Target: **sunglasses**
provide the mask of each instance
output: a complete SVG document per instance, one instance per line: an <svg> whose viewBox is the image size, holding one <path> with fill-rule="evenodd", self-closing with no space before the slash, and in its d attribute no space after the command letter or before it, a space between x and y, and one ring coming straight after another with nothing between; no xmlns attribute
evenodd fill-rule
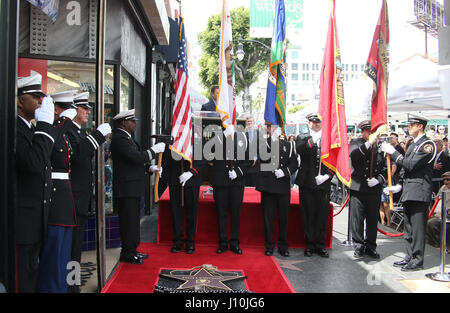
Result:
<svg viewBox="0 0 450 313"><path fill-rule="evenodd" d="M450 178L445 178L442 180L446 181L450 181Z"/></svg>

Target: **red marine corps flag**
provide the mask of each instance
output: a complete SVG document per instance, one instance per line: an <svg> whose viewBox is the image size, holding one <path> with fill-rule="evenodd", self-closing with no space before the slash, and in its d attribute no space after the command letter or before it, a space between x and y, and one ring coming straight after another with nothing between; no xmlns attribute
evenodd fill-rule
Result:
<svg viewBox="0 0 450 313"><path fill-rule="evenodd" d="M389 62L389 25L387 5L386 0L383 0L380 15L377 24L368 59L364 71L373 82L373 88L371 108L371 131L376 133L377 129L379 134L388 131L387 122L387 106L388 78L389 74L388 70Z"/></svg>
<svg viewBox="0 0 450 313"><path fill-rule="evenodd" d="M351 171L345 112L345 106L342 77L342 66L340 56L340 51L337 33L335 14L335 0L332 0L332 8L329 22L329 26L324 56L321 69L320 86L319 114L322 121L321 154L321 160L323 164L335 172L338 177L345 185L349 187L351 183Z"/></svg>

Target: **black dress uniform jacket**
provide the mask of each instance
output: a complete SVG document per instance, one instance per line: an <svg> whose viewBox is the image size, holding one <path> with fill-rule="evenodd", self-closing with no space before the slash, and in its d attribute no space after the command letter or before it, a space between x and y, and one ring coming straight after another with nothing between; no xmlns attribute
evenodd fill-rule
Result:
<svg viewBox="0 0 450 313"><path fill-rule="evenodd" d="M49 214L48 223L52 225L76 227L76 211L72 191L71 183L69 179L52 179L52 187L51 202ZM62 117L55 121L54 126L59 132L58 136L56 137L51 158L52 169L52 173L70 174L70 159L73 153L71 145L67 136L68 131L72 125L72 120L66 117Z"/></svg>
<svg viewBox="0 0 450 313"><path fill-rule="evenodd" d="M245 176L250 164L249 163L247 151L248 141L244 134L235 132L233 142L234 149L233 153L229 152L227 153L227 148L231 149L231 145L226 145L223 134L219 139L222 144L223 142L223 159L217 158L212 161L212 166L210 172L210 182L212 186L245 186L245 181L244 176ZM229 171L236 170L237 178L232 181L229 177ZM244 158L238 157L238 149L243 149L244 153ZM231 161L230 157L227 160L227 154L233 157ZM232 140L229 136L226 140Z"/></svg>
<svg viewBox="0 0 450 313"><path fill-rule="evenodd" d="M18 116L17 120L16 155L17 193L16 226L16 243L21 244L32 244L43 240L46 234L52 182L51 181L51 170L50 157L54 143L46 134L56 139L56 132L52 125L42 122L38 122L35 130L28 127L22 119Z"/></svg>
<svg viewBox="0 0 450 313"><path fill-rule="evenodd" d="M320 165L320 148L317 143L314 142L311 136L301 137L303 136L298 136L296 140L296 149L301 161L295 182L299 187L305 187L316 190L330 190L331 179L334 175L334 172L324 165ZM319 185L317 185L315 178L317 176L326 174L330 175L330 179ZM320 173L318 172L320 167Z"/></svg>
<svg viewBox="0 0 450 313"><path fill-rule="evenodd" d="M433 163L436 153L435 143L424 135L416 142L411 142L404 157L397 151L392 154L392 160L396 163L400 164L404 170L402 195L400 199L401 202L409 201L430 202L432 193L432 181Z"/></svg>
<svg viewBox="0 0 450 313"><path fill-rule="evenodd" d="M78 215L87 215L93 186L93 170L92 159L97 148L106 141L105 137L97 130L93 131L91 135L87 135L86 130L78 127L73 122L67 134L73 153L71 159L71 175L72 189L75 200L75 204Z"/></svg>
<svg viewBox="0 0 450 313"><path fill-rule="evenodd" d="M295 149L294 143L283 139L279 141L279 166L276 168L276 164L272 164L275 169L281 169L285 176L279 179L275 176L274 171L261 171L259 172L257 181L255 186L257 191L281 194L290 193L291 181L292 174L297 170L298 166L297 155ZM273 142L271 138L268 138L265 142L268 152L271 152ZM260 164L267 164L271 162L271 159L265 160L259 160ZM274 163L278 163L277 159Z"/></svg>
<svg viewBox="0 0 450 313"><path fill-rule="evenodd" d="M349 190L365 192L372 192L380 193L384 182L386 178L387 169L384 154L377 147L373 152L374 156L373 163L373 170L372 177L377 179L380 183L370 188L367 183L367 179L370 178L370 172L372 148L367 149L365 145L366 141L362 138L357 138L350 141L349 152L351 160L351 167L352 165L351 174L352 182Z"/></svg>
<svg viewBox="0 0 450 313"><path fill-rule="evenodd" d="M124 131L120 129L114 129L112 133L112 139L110 149L113 161L113 194L114 198L127 197L142 197L145 193L145 175L146 169L145 164L155 157L155 153L151 149L148 151L140 151L140 148L137 142Z"/></svg>

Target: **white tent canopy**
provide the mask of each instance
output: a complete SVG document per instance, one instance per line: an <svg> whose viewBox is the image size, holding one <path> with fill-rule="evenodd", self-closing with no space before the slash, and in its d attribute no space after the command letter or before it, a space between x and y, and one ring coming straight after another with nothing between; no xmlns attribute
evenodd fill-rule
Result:
<svg viewBox="0 0 450 313"><path fill-rule="evenodd" d="M442 99L438 75L439 64L434 60L421 54L414 54L390 69L389 83L388 88L388 121L406 121L407 113L418 114L426 117L430 119L447 119L449 115L450 111L444 109ZM344 88L344 94L345 100L347 125L352 125L364 119L370 118L370 109L373 84L369 77L363 79L352 81L346 84ZM317 105L312 105L296 113L295 120L303 120L307 114L318 109Z"/></svg>

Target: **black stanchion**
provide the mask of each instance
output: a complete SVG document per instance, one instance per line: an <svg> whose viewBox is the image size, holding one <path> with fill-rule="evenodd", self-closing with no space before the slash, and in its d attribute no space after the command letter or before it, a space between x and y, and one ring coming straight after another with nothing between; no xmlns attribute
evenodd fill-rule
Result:
<svg viewBox="0 0 450 313"><path fill-rule="evenodd" d="M441 210L441 247L440 251L441 255L440 272L430 273L426 274L425 276L430 279L438 281L446 282L450 282L450 274L445 272L446 256L446 230L447 210L446 205L447 191L442 191Z"/></svg>
<svg viewBox="0 0 450 313"><path fill-rule="evenodd" d="M341 244L348 247L353 247L354 245L354 243L352 239L351 228L351 204L350 206L351 201L349 199L348 208L348 221L347 236L347 240L343 241ZM349 198L350 196L350 189L349 191Z"/></svg>

